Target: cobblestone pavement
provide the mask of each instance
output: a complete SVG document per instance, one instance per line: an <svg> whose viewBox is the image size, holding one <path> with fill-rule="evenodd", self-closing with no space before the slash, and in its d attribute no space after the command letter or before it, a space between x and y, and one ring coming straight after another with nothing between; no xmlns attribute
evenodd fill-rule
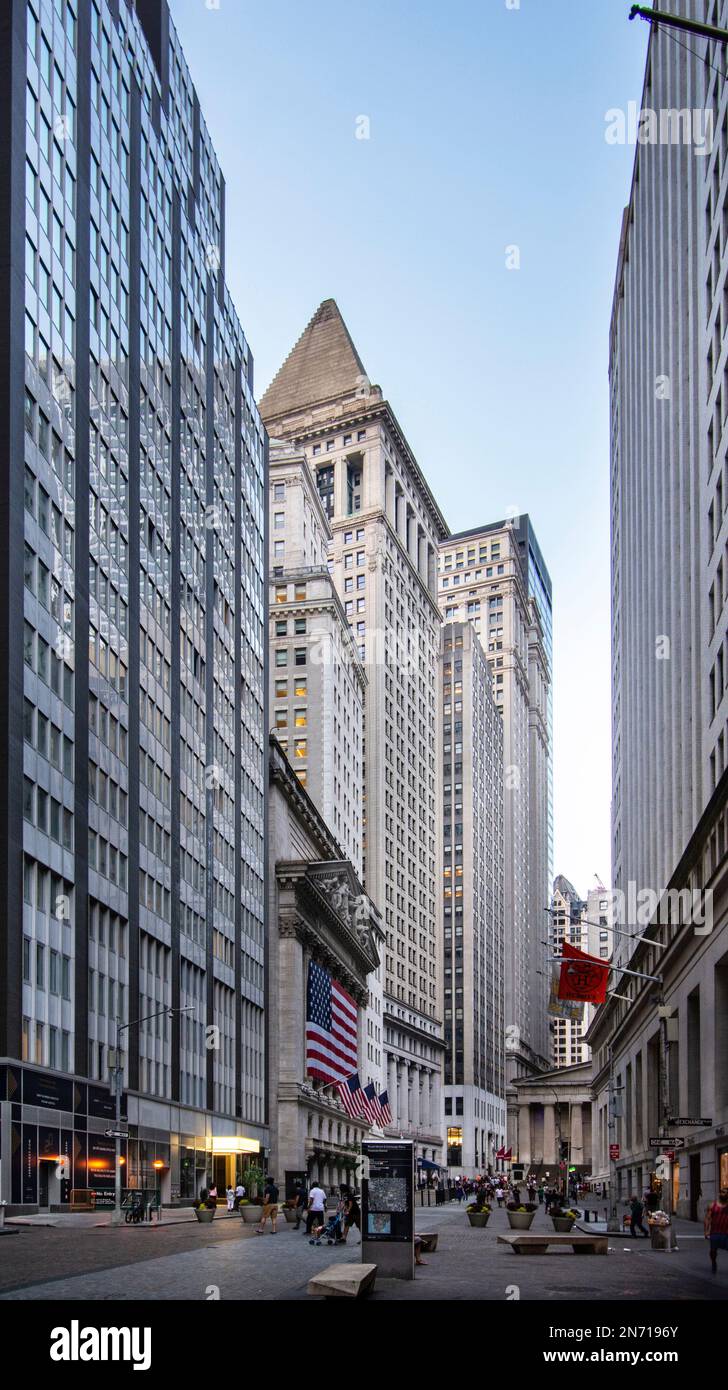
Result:
<svg viewBox="0 0 728 1390"><path fill-rule="evenodd" d="M23 1228L22 1235L0 1239L0 1262L5 1300L304 1300L310 1275L334 1261L358 1261L359 1247L311 1247L304 1234L281 1222L276 1236L259 1237L237 1220L217 1219L212 1227L182 1223L150 1230L97 1228L91 1232ZM464 1209L454 1206L417 1210L417 1229L438 1231L439 1245L412 1282L380 1280L373 1296L375 1300L499 1300L598 1301L602 1299L633 1300L725 1300L728 1296L728 1259L723 1255L718 1276L711 1276L705 1243L698 1228L686 1222L678 1223L679 1251L672 1253L653 1252L649 1243L613 1235L607 1257L576 1257L564 1250L541 1256L518 1257L495 1240L509 1228L505 1212L494 1211L486 1231L470 1228ZM543 1212L538 1211L532 1230L550 1229Z"/></svg>

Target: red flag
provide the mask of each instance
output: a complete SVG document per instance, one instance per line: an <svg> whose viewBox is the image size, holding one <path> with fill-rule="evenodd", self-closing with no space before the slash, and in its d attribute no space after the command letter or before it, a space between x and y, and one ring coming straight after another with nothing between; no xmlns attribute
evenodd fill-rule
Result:
<svg viewBox="0 0 728 1390"><path fill-rule="evenodd" d="M559 999L576 1000L597 1004L605 1002L608 977L610 968L608 964L582 952L564 941L561 948L562 952L558 995Z"/></svg>
<svg viewBox="0 0 728 1390"><path fill-rule="evenodd" d="M495 1158L501 1160L510 1160L512 1157L512 1148L501 1147L496 1153Z"/></svg>

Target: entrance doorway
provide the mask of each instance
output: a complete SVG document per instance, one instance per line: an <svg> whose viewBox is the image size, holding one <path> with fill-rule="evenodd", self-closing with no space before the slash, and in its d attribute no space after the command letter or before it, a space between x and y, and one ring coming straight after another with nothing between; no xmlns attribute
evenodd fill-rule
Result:
<svg viewBox="0 0 728 1390"><path fill-rule="evenodd" d="M50 1211L52 1207L60 1205L60 1181L56 1174L56 1166L59 1160L55 1158L47 1160L41 1158L38 1165L38 1202L39 1210Z"/></svg>
<svg viewBox="0 0 728 1390"><path fill-rule="evenodd" d="M690 1218L693 1222L698 1220L698 1204L701 1193L701 1157L699 1153L690 1155L689 1180Z"/></svg>

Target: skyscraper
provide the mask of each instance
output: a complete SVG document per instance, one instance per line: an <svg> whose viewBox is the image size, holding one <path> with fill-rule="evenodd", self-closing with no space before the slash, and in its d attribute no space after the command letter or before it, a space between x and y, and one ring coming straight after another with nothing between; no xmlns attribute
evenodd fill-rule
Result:
<svg viewBox="0 0 728 1390"><path fill-rule="evenodd" d="M446 623L441 634L440 669L442 792L442 891L444 1026L445 1048L444 1095L448 1166L453 1176L486 1171L506 1139L504 951L503 723L493 695L491 667L470 623Z"/></svg>
<svg viewBox="0 0 728 1390"><path fill-rule="evenodd" d="M272 436L289 440L304 452L331 524L333 576L341 601L357 605L349 617L366 676L364 783L364 881L367 893L381 911L386 936L380 973L384 997L384 1057L380 1084L388 1090L395 1132L415 1137L418 1153L430 1161L441 1154L442 1002L439 987L440 942L436 896L439 778L436 760L436 687L440 621L436 602L436 548L448 530L389 403L370 381L334 300L324 300L260 401L261 414Z"/></svg>
<svg viewBox="0 0 728 1390"><path fill-rule="evenodd" d="M544 1068L549 1051L547 1014L548 976L545 924L550 895L551 823L551 585L528 516L449 536L440 545L439 604L445 622L468 622L473 628L492 667L494 699L503 721L504 802L505 1023L507 1079ZM516 1097L510 1094L508 1143L515 1143L517 1131Z"/></svg>
<svg viewBox="0 0 728 1390"><path fill-rule="evenodd" d="M17 1205L67 1201L69 1186L113 1191L113 1160L102 1130L108 1112L109 1056L120 1020L129 1134L124 1182L150 1186L156 1160L165 1199L192 1197L207 1173L224 1183L241 1153L265 1145L263 948L265 735L265 436L253 398L253 359L225 285L225 186L165 0L7 1L0 17L3 74L0 117L3 141L0 376L3 467L0 702L5 776L0 804L0 1057L0 1100L22 1104L21 1114L2 1104L3 1149L3 1197ZM72 1157L69 1183L60 1183L38 1157L45 1146Z"/></svg>

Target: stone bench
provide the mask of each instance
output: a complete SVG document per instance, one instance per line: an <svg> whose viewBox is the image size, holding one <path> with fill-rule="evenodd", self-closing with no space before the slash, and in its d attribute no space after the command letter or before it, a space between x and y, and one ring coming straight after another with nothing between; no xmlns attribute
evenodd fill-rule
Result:
<svg viewBox="0 0 728 1390"><path fill-rule="evenodd" d="M497 1236L497 1243L507 1245L517 1254L545 1254L550 1246L566 1246L571 1248L574 1254L585 1254L606 1255L608 1251L608 1236L600 1234L562 1234L552 1233L538 1234L512 1233Z"/></svg>
<svg viewBox="0 0 728 1390"><path fill-rule="evenodd" d="M421 1253L434 1253L437 1249L439 1232L422 1233L418 1232L416 1238L419 1240Z"/></svg>
<svg viewBox="0 0 728 1390"><path fill-rule="evenodd" d="M361 1298L371 1292L374 1286L377 1269L376 1264L360 1263L337 1263L330 1266L309 1280L307 1288L307 1294L328 1298L348 1297L353 1298Z"/></svg>

